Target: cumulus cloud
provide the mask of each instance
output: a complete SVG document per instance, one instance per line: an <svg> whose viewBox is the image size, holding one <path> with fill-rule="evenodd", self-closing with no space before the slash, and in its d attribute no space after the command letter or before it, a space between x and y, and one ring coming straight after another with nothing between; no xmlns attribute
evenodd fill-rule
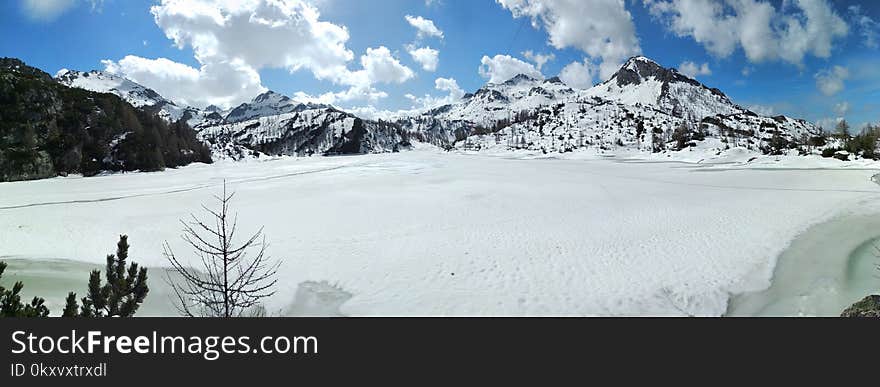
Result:
<svg viewBox="0 0 880 387"><path fill-rule="evenodd" d="M859 27L859 32L863 39L863 43L866 47L875 49L879 47L878 40L878 34L880 34L880 25L874 20L863 12L861 6L857 5L853 5L848 8L855 25Z"/></svg>
<svg viewBox="0 0 880 387"><path fill-rule="evenodd" d="M493 57L483 56L481 60L481 65L479 68L479 73L482 77L487 78L489 83L502 83L520 74L523 74L538 79L543 79L542 73L536 69L534 65L508 55L496 55Z"/></svg>
<svg viewBox="0 0 880 387"><path fill-rule="evenodd" d="M412 45L407 46L408 53L412 56L413 60L420 64L423 70L431 72L436 71L439 61L439 51L430 47L425 47L417 48Z"/></svg>
<svg viewBox="0 0 880 387"><path fill-rule="evenodd" d="M586 89L592 87L595 73L595 67L589 62L585 60L584 62L575 61L565 66L558 77L567 85L573 88L580 89Z"/></svg>
<svg viewBox="0 0 880 387"><path fill-rule="evenodd" d="M118 61L104 60L105 70L110 73L126 77L136 82L155 89L166 98L188 105L206 105L229 106L239 102L243 98L249 99L267 90L261 84L259 74L248 65L240 61L223 62L206 64L198 69L165 58L149 59L129 55Z"/></svg>
<svg viewBox="0 0 880 387"><path fill-rule="evenodd" d="M367 48L366 54L361 57L361 63L364 69L363 71L367 77L367 81L359 81L355 84L362 84L378 82L385 83L402 83L414 77L413 71L400 63L398 59L393 56L388 48L384 46L376 48Z"/></svg>
<svg viewBox="0 0 880 387"><path fill-rule="evenodd" d="M337 100L368 99L382 98L386 95L373 86L378 83L399 83L413 77L412 70L402 65L386 47L370 48L360 57L361 69L351 70L348 65L355 59L354 53L345 46L350 37L346 27L321 20L319 10L303 0L257 0L237 2L221 0L164 0L150 8L156 23L179 49L191 48L200 67L194 70L198 77L190 81L199 87L183 88L188 94L177 97L199 107L218 101L229 101L218 106L226 106L250 99L255 95L254 91L264 89L257 73L262 68L281 68L293 72L302 70L311 72L316 79L328 81L349 89L322 95L323 101L332 103ZM119 62L106 61L105 66L140 82L164 95L184 94L176 90L181 88L168 73L167 68L183 68L179 66L132 66L131 63L149 63L150 59L129 56ZM229 88L220 82L236 86Z"/></svg>
<svg viewBox="0 0 880 387"><path fill-rule="evenodd" d="M401 64L397 58L393 56L390 50L384 46L376 48L368 48L365 53L360 59L362 69L357 71L342 70L343 82L352 86L348 89L340 92L329 92L316 96L300 92L294 94L295 99L304 102L314 102L328 104L333 104L355 100L365 100L373 102L379 99L387 97L387 93L376 89L373 84L377 83L400 84L414 77L414 72L409 68Z"/></svg>
<svg viewBox="0 0 880 387"><path fill-rule="evenodd" d="M534 63L537 69L541 71L543 66L547 63L551 61L555 60L555 54L551 53L547 54L534 53L531 49L526 51L522 52L523 57L528 60Z"/></svg>
<svg viewBox="0 0 880 387"><path fill-rule="evenodd" d="M653 16L665 23L672 32L681 37L690 37L705 47L710 53L719 57L728 57L740 46L750 62L783 61L801 66L807 54L822 58L830 57L835 40L845 37L849 30L847 23L840 17L826 0L784 0L782 8L776 9L770 1L758 0L642 0Z"/></svg>
<svg viewBox="0 0 880 387"><path fill-rule="evenodd" d="M698 65L691 61L684 61L679 65L678 70L681 73L689 77L694 78L698 76L706 75L710 75L713 73L709 67L708 63L703 63L702 65Z"/></svg>
<svg viewBox="0 0 880 387"><path fill-rule="evenodd" d="M625 59L641 52L640 46L631 15L626 8L624 0L495 0L512 13L514 17L530 17L534 28L542 27L547 31L550 44L557 49L573 47L582 51L599 64L600 75L604 78L608 78L616 72Z"/></svg>
<svg viewBox="0 0 880 387"><path fill-rule="evenodd" d="M70 9L76 4L76 0L21 0L21 8L23 12L29 19L37 21L52 21L56 19L62 14Z"/></svg>
<svg viewBox="0 0 880 387"><path fill-rule="evenodd" d="M827 96L832 96L842 91L845 87L845 82L849 77L849 72L847 68L842 66L834 66L833 68L820 71L814 75L817 87L821 93Z"/></svg>
<svg viewBox="0 0 880 387"><path fill-rule="evenodd" d="M413 103L413 109L426 109L449 104L461 99L465 95L465 91L460 87L454 78L437 78L435 81L435 89L447 93L439 98L426 93L423 97L418 97L414 95L410 94L404 96Z"/></svg>
<svg viewBox="0 0 880 387"><path fill-rule="evenodd" d="M463 97L465 93L463 89L460 88L457 82L454 78L437 78L435 81L435 89L442 91L446 91L449 95L451 97L455 99L459 99Z"/></svg>
<svg viewBox="0 0 880 387"><path fill-rule="evenodd" d="M412 26L418 30L418 34L419 38L428 37L436 37L442 39L444 36L443 32L437 27L432 20L428 19L418 16L406 15L405 18L408 23Z"/></svg>

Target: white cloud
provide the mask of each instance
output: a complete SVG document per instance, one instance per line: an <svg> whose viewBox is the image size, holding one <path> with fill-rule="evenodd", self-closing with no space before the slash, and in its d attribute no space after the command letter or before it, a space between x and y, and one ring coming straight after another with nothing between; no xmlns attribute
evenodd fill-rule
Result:
<svg viewBox="0 0 880 387"><path fill-rule="evenodd" d="M436 97L426 93L423 97L418 97L410 93L405 94L404 97L412 102L412 107L409 109L405 109L394 111L378 109L373 106L368 106L348 107L346 110L361 117L369 119L379 119L392 120L403 115L407 115L416 114L425 110L452 103L462 98L465 93L459 86L454 78L437 78L435 81L435 89L446 92L445 96Z"/></svg>
<svg viewBox="0 0 880 387"><path fill-rule="evenodd" d="M74 0L21 0L21 8L25 15L32 20L49 22L55 20L62 14L73 7L77 1Z"/></svg>
<svg viewBox="0 0 880 387"><path fill-rule="evenodd" d="M266 68L281 68L293 72L303 70L309 71L317 80L324 80L349 88L343 91L326 93L318 98L325 102L358 99L374 100L387 95L374 88L376 83L400 83L413 77L412 71L398 62L386 47L370 48L360 57L361 69L351 70L349 66L356 56L346 46L350 34L346 27L321 20L319 10L303 0L260 0L238 1L216 0L162 0L150 8L156 23L179 49L191 48L200 67L194 70L198 77L190 82L202 87L182 87L166 80L173 79L163 67L131 66L136 57L127 57L129 65L107 61L107 68L116 65L122 75L134 78L164 95L175 96L191 104L202 106L212 103L222 107L252 99L254 90L263 89L257 71ZM139 58L138 63L147 63L151 59ZM214 85L226 81L230 87ZM221 105L210 101L228 101Z"/></svg>
<svg viewBox="0 0 880 387"><path fill-rule="evenodd" d="M850 111L850 104L847 102L841 102L834 105L833 109L835 114L839 117L845 117Z"/></svg>
<svg viewBox="0 0 880 387"><path fill-rule="evenodd" d="M669 29L680 37L690 37L705 47L710 53L719 57L728 57L740 46L750 62L783 61L801 66L807 54L822 58L830 57L834 41L847 35L849 30L847 25L826 0L785 0L779 11L770 2L762 0L642 0L653 16L666 23Z"/></svg>
<svg viewBox="0 0 880 387"><path fill-rule="evenodd" d="M832 96L842 91L845 87L845 80L849 78L849 72L847 68L842 66L835 66L832 68L823 70L815 74L816 84L821 93L827 96Z"/></svg>
<svg viewBox="0 0 880 387"><path fill-rule="evenodd" d="M367 48L366 53L359 58L363 69L356 71L341 70L340 77L343 83L352 86L348 89L340 92L329 92L316 96L300 92L294 93L294 99L304 102L314 102L328 104L334 104L356 100L366 100L372 102L387 97L387 93L376 89L373 85L377 83L397 84L402 83L414 77L414 72L409 68L403 65L395 58L387 47L381 46L377 48Z"/></svg>
<svg viewBox="0 0 880 387"><path fill-rule="evenodd" d="M775 108L772 106L754 104L746 107L749 110L763 116L775 116Z"/></svg>
<svg viewBox="0 0 880 387"><path fill-rule="evenodd" d="M413 71L400 63L398 59L393 56L387 47L381 46L377 48L367 48L366 54L361 57L361 63L368 78L368 82L358 82L355 84L362 84L379 82L384 83L402 83L414 77Z"/></svg>
<svg viewBox="0 0 880 387"><path fill-rule="evenodd" d="M205 105L230 106L251 98L267 90L261 84L259 73L240 61L213 63L203 65L198 69L164 58L150 59L129 55L116 62L108 60L102 61L107 72L126 77L155 90L165 97L186 105Z"/></svg>
<svg viewBox="0 0 880 387"><path fill-rule="evenodd" d="M539 71L541 71L543 66L547 63L551 61L555 60L555 54L552 53L548 54L537 54L530 50L522 52L523 57L528 60L533 62Z"/></svg>
<svg viewBox="0 0 880 387"><path fill-rule="evenodd" d="M452 78L437 78L435 81L435 88L438 90L447 92L449 97L455 100L462 98L465 94L464 90L460 88L456 80Z"/></svg>
<svg viewBox="0 0 880 387"><path fill-rule="evenodd" d="M678 68L679 72L689 77L694 78L698 76L707 75L711 75L712 72L707 63L703 63L702 65L698 65L691 61L685 61L680 64Z"/></svg>
<svg viewBox="0 0 880 387"><path fill-rule="evenodd" d="M479 68L479 73L482 77L487 78L489 83L502 83L520 74L522 74L539 79L543 79L543 75L531 64L507 55L496 55L493 57L483 56L481 60L481 65Z"/></svg>
<svg viewBox="0 0 880 387"><path fill-rule="evenodd" d="M465 95L465 91L461 89L457 82L454 78L437 78L435 81L435 89L441 91L446 92L446 96L436 97L426 93L422 98L411 94L406 94L405 98L409 99L413 104L411 111L422 109L428 109L452 103L459 100Z"/></svg>
<svg viewBox="0 0 880 387"><path fill-rule="evenodd" d="M564 67L558 77L567 85L573 88L580 89L586 89L592 87L596 68L592 64L585 60L584 62L573 62Z"/></svg>
<svg viewBox="0 0 880 387"><path fill-rule="evenodd" d="M443 32L438 28L436 26L432 20L428 19L418 16L406 15L405 18L408 23L412 26L418 30L418 34L419 38L428 37L436 37L442 39L444 36Z"/></svg>
<svg viewBox="0 0 880 387"><path fill-rule="evenodd" d="M582 51L599 64L600 75L604 78L608 78L616 72L625 59L641 52L631 14L627 11L623 0L495 0L505 8L510 10L515 17L530 17L535 28L543 27L548 32L550 45L558 49L572 47Z"/></svg>
<svg viewBox="0 0 880 387"><path fill-rule="evenodd" d="M408 52L416 62L420 64L423 70L431 72L436 71L439 61L439 51L430 47L425 47L417 48L410 44L407 48Z"/></svg>
<svg viewBox="0 0 880 387"><path fill-rule="evenodd" d="M875 49L879 47L878 40L878 35L880 35L880 25L873 19L864 13L859 5L851 5L848 9L855 23L859 28L859 32L863 39L863 43L866 47Z"/></svg>

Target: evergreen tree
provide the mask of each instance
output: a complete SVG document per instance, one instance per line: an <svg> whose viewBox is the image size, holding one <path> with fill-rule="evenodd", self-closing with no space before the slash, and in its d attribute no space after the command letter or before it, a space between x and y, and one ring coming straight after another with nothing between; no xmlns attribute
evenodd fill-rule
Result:
<svg viewBox="0 0 880 387"><path fill-rule="evenodd" d="M837 124L836 129L837 133L842 139L846 140L850 138L850 128L846 120L842 120Z"/></svg>
<svg viewBox="0 0 880 387"><path fill-rule="evenodd" d="M147 283L147 268L140 268L136 262L126 265L129 247L126 235L121 235L117 247L117 254L107 255L106 274L106 284L102 284L100 270L91 271L88 287L88 295L83 298L79 313L79 317L132 317L146 297L149 290ZM63 316L70 317L76 316L77 303L75 293L69 293Z"/></svg>
<svg viewBox="0 0 880 387"><path fill-rule="evenodd" d="M692 138L692 131L688 125L683 122L675 129L672 135L672 140L676 142L676 150L681 150L685 148Z"/></svg>
<svg viewBox="0 0 880 387"><path fill-rule="evenodd" d="M34 297L30 304L22 304L20 293L23 288L23 282L16 282L13 286L13 288L8 290L0 286L0 317L48 317L49 313L48 309L44 304L44 298ZM0 262L0 279L7 266L5 262Z"/></svg>
<svg viewBox="0 0 880 387"><path fill-rule="evenodd" d="M78 306L76 298L76 294L71 291L66 299L66 304L61 317L78 317Z"/></svg>

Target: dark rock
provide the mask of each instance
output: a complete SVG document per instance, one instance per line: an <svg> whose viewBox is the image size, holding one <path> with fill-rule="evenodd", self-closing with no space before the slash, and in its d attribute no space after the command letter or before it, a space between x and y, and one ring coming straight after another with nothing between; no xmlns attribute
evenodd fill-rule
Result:
<svg viewBox="0 0 880 387"><path fill-rule="evenodd" d="M519 74L504 82L503 85L513 86L523 82L535 82L538 80L530 76L523 74Z"/></svg>
<svg viewBox="0 0 880 387"><path fill-rule="evenodd" d="M880 295L871 295L854 304L845 310L841 315L841 317L849 317L847 318L855 317L859 318L863 317L876 318L880 318Z"/></svg>

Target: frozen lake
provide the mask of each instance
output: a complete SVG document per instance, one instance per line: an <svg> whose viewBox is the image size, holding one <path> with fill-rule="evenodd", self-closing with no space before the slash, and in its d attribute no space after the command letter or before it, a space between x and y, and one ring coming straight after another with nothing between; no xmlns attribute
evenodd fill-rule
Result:
<svg viewBox="0 0 880 387"><path fill-rule="evenodd" d="M56 179L0 184L0 255L14 261L7 273L17 267L30 270L25 290L62 300L69 290L84 289L88 270L114 250L119 233L129 234L131 259L152 268L153 288L143 315L173 313L161 283L162 243L167 240L180 256L190 256L179 236L180 220L211 201L225 178L237 195L231 207L239 212L242 235L264 224L271 256L283 260L278 291L266 307L283 315L499 315L503 316L658 315L809 315L840 314L830 302L813 309L774 305L775 299L792 306L806 292L820 294L827 281L797 289L805 281L786 265L803 257L814 274L831 267L851 267L852 276L872 276L864 259L849 259L880 233L870 232L876 223L860 223L865 232L855 233L852 224L813 231L857 210L862 213L880 213L880 187L869 179L878 171L866 169L710 169L682 163L628 162L595 159L565 160L449 154L429 150L393 154L198 165L164 172ZM731 295L768 289L775 268L780 280L766 292L737 297L727 308ZM839 249L815 250L810 244L839 244ZM814 261L820 255L831 255L827 261ZM798 235L812 235L799 244ZM846 284L850 277L834 277Z"/></svg>

